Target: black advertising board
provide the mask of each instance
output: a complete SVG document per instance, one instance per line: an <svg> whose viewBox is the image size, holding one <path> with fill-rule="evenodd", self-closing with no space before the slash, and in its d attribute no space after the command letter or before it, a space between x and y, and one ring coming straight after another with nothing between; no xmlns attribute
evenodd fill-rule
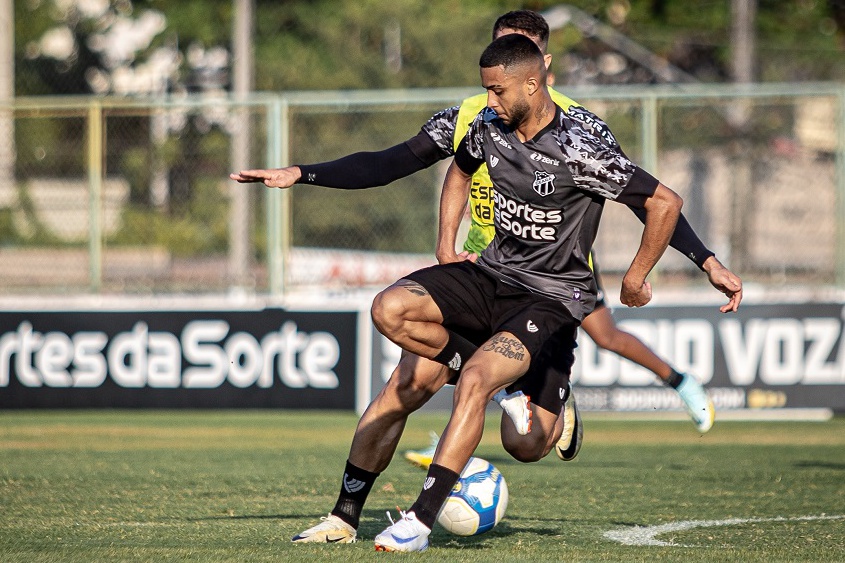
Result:
<svg viewBox="0 0 845 563"><path fill-rule="evenodd" d="M250 311L130 311L108 312L76 311L0 312L0 408L285 408L354 409L357 345L357 312L293 312L272 308Z"/></svg>
<svg viewBox="0 0 845 563"><path fill-rule="evenodd" d="M845 413L845 339L842 332L845 307L842 303L812 303L808 304L742 304L738 313L721 314L716 306L648 306L636 309L618 307L612 312L618 325L636 336L677 369L693 374L706 385L718 410L749 409L828 409ZM608 411L662 411L683 409L677 393L661 384L653 373L610 352L599 349L581 329L572 376L581 410ZM372 394L377 393L399 359L398 348L376 334L373 339L373 365ZM432 409L451 409L451 392L439 392L426 407Z"/></svg>
<svg viewBox="0 0 845 563"><path fill-rule="evenodd" d="M694 374L706 385L718 410L739 409L825 408L845 413L845 339L842 334L845 306L841 303L742 305L738 313L721 314L716 306L648 306L640 309L616 308L613 313L618 325L642 340L677 369ZM677 394L659 384L651 372L611 353L599 350L582 331L578 338L579 348L573 374L578 390L579 405L585 410L634 410L673 409L681 407Z"/></svg>

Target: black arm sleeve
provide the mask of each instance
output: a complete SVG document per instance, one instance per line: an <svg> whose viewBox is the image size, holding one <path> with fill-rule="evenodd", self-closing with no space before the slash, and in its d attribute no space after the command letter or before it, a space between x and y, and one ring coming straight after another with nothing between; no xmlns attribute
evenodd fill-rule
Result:
<svg viewBox="0 0 845 563"><path fill-rule="evenodd" d="M697 235L683 214L681 214L679 218L674 232L669 244L696 264L699 268L703 270L703 264L707 259L715 254L707 248ZM646 212L644 208L628 205L641 222L645 223Z"/></svg>
<svg viewBox="0 0 845 563"><path fill-rule="evenodd" d="M455 164L465 173L470 175L475 173L485 160L476 158L470 154L467 148L466 136L460 143L455 152Z"/></svg>
<svg viewBox="0 0 845 563"><path fill-rule="evenodd" d="M343 189L359 189L382 186L428 167L444 157L437 145L426 133L421 132L407 141L384 150L375 152L358 152L333 161L308 165L298 165L301 171L301 177L298 183Z"/></svg>

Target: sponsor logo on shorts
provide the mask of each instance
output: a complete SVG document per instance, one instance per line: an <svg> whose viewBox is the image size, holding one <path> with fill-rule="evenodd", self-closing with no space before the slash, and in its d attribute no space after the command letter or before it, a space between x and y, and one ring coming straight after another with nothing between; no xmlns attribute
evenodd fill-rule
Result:
<svg viewBox="0 0 845 563"><path fill-rule="evenodd" d="M459 353L456 353L452 360L451 359L448 365L449 368L456 371L460 369L462 361L461 357Z"/></svg>
<svg viewBox="0 0 845 563"><path fill-rule="evenodd" d="M533 188L539 195L544 197L550 195L556 190L553 182L556 175L543 171L538 170L534 172L535 180L533 184Z"/></svg>
<svg viewBox="0 0 845 563"><path fill-rule="evenodd" d="M536 325L532 320L528 320L527 323L526 327L529 332L534 333L538 332L539 329Z"/></svg>
<svg viewBox="0 0 845 563"><path fill-rule="evenodd" d="M559 388L559 395L560 399L563 399L565 394L565 389L563 388Z"/></svg>

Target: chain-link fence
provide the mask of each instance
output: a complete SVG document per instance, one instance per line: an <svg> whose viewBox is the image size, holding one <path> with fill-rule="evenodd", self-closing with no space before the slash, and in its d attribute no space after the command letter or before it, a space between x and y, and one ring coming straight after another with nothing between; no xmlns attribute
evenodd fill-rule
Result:
<svg viewBox="0 0 845 563"><path fill-rule="evenodd" d="M0 136L15 141L0 153L0 290L7 295L27 293L220 293L231 289L276 295L307 285L325 288L384 285L433 260L439 190L445 167L436 166L386 187L349 191L303 186L284 191L233 183L227 178L245 152L249 168L324 161L360 150L379 150L410 138L435 111L459 102L473 90L440 89L403 91L321 92L253 96L246 100L192 98L151 101L102 98L18 99L0 107ZM747 281L773 286L845 284L845 85L805 84L746 87L686 85L682 88L575 89L565 91L607 121L628 154L685 198L684 213L709 247ZM596 248L605 277L625 271L640 241L641 225L625 206L607 204ZM688 260L670 249L660 263L661 282L684 285L706 283Z"/></svg>

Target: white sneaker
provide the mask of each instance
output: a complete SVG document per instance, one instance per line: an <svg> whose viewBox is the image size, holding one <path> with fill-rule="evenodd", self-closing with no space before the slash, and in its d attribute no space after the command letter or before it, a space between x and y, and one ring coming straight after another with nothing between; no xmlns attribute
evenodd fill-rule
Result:
<svg viewBox="0 0 845 563"><path fill-rule="evenodd" d="M692 376L688 374L683 374L683 380L676 390L680 396L693 422L701 434L705 433L713 426L715 419L715 408L713 403L707 392L699 382Z"/></svg>
<svg viewBox="0 0 845 563"><path fill-rule="evenodd" d="M513 422L519 435L527 435L531 430L533 414L529 405L530 397L526 395L521 391L517 391L511 394L506 394L503 388L493 398L511 419Z"/></svg>
<svg viewBox="0 0 845 563"><path fill-rule="evenodd" d="M425 550L429 547L428 537L432 531L417 520L415 513L400 511L400 519L394 522L388 511L387 513L388 519L392 522L390 526L375 537L375 550L390 552L420 552Z"/></svg>
<svg viewBox="0 0 845 563"><path fill-rule="evenodd" d="M320 523L300 533L292 538L291 542L304 543L354 543L357 538L357 534L356 529L338 517L330 514L326 517L321 517Z"/></svg>
<svg viewBox="0 0 845 563"><path fill-rule="evenodd" d="M569 390L569 394L564 404L563 425L562 433L555 447L556 454L562 461L572 461L579 453L583 439L583 428L579 411L577 407L573 390L570 383Z"/></svg>

